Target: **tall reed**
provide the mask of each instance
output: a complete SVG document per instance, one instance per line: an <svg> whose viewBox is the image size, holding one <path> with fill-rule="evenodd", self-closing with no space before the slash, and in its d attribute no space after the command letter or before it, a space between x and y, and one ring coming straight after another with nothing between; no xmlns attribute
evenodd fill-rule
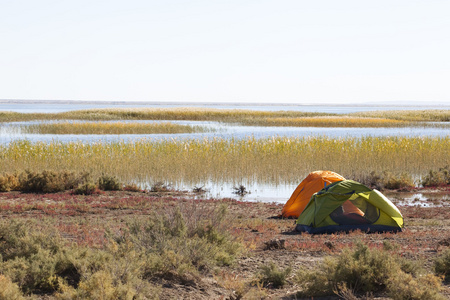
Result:
<svg viewBox="0 0 450 300"><path fill-rule="evenodd" d="M40 134L94 134L98 135L105 134L157 134L162 133L166 134L179 133L187 133L206 132L211 130L205 127L200 126L182 125L168 122L158 123L137 123L115 122L59 122L55 123L43 123L27 125L21 125L20 128L22 133Z"/></svg>
<svg viewBox="0 0 450 300"><path fill-rule="evenodd" d="M295 183L302 179L311 171L323 169L333 170L349 178L361 178L373 171L380 172L385 171L397 174L406 172L416 176L425 176L431 170L443 166L450 165L450 136L445 137L376 137L346 138L312 137L292 138L276 137L268 139L247 138L243 140L231 139L175 140L171 139L160 141L145 139L133 142L120 142L84 144L80 142L63 143L59 142L44 143L40 142L18 141L0 147L0 172L10 173L23 171L62 170L78 172L88 171L95 177L105 174L118 177L121 181L138 183L162 181L174 183L183 182L195 184L209 182L244 182Z"/></svg>

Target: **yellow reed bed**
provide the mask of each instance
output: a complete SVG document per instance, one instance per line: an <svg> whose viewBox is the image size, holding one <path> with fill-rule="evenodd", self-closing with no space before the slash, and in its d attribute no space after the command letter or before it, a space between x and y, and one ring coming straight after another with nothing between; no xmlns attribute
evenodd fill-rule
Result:
<svg viewBox="0 0 450 300"><path fill-rule="evenodd" d="M59 123L45 123L21 126L21 131L24 133L41 134L102 134L157 134L162 133L166 134L179 133L193 133L210 131L206 127L199 126L181 125L168 122L158 123L143 123L111 122L63 122Z"/></svg>
<svg viewBox="0 0 450 300"><path fill-rule="evenodd" d="M88 120L92 121L109 120L181 120L204 121L213 121L262 126L359 126L363 127L374 126L406 126L415 124L406 122L450 122L450 110L418 110L362 112L345 114L292 111L265 111L234 109L222 109L181 107L179 108L120 108L81 110L58 113L42 113L28 114L12 112L0 112L0 122L6 122L40 120ZM318 118L318 121L311 121L307 118ZM405 123L395 122L396 119ZM359 119L368 119L364 121ZM322 125L313 125L320 123Z"/></svg>
<svg viewBox="0 0 450 300"><path fill-rule="evenodd" d="M297 183L311 171L323 169L337 172L348 178L360 178L372 171L387 171L395 174L405 172L416 176L425 175L428 171L450 165L450 136L445 137L384 137L338 138L319 137L258 139L252 138L241 140L211 139L183 141L170 139L162 141L143 140L132 142L120 142L84 144L80 142L61 143L57 142L47 143L22 141L0 146L0 172L19 172L24 170L37 171L47 170L90 171L95 178L104 174L117 176L124 181L148 182L163 181L175 183L183 181L194 184L204 184L210 181L288 183Z"/></svg>
<svg viewBox="0 0 450 300"><path fill-rule="evenodd" d="M404 127L412 124L406 121L378 118L348 117L344 116L342 117L313 117L291 118L269 118L245 121L244 124L251 125L274 126L310 127Z"/></svg>
<svg viewBox="0 0 450 300"><path fill-rule="evenodd" d="M369 117L378 118L384 118L400 120L418 122L426 121L437 122L450 122L450 110L441 110L436 109L432 110L397 110L383 111L361 112L349 114L349 116Z"/></svg>

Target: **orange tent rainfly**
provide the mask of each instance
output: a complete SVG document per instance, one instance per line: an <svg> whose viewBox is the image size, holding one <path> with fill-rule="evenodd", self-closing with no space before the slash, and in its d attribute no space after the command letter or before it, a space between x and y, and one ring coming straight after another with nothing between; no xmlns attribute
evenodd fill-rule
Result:
<svg viewBox="0 0 450 300"><path fill-rule="evenodd" d="M310 200L313 194L319 191L328 185L335 182L345 180L345 178L338 174L331 171L316 171L311 173L300 183L284 206L282 210L282 217L293 217L298 218L305 208Z"/></svg>

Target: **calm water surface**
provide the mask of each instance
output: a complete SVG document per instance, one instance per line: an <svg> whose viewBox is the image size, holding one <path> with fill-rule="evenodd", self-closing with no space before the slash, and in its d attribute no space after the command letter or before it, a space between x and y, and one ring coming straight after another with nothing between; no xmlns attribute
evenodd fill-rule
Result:
<svg viewBox="0 0 450 300"><path fill-rule="evenodd" d="M249 110L272 111L296 111L313 112L336 113L347 113L367 111L386 110L414 110L437 109L450 109L450 105L441 106L433 105L402 106L388 105L377 106L371 105L250 105L225 105L203 104L189 103L185 105L157 104L135 104L131 105L117 104L32 104L0 103L0 111L11 111L25 113L56 113L77 110L93 109L116 108L165 108L188 107L206 108L229 109L242 109Z"/></svg>

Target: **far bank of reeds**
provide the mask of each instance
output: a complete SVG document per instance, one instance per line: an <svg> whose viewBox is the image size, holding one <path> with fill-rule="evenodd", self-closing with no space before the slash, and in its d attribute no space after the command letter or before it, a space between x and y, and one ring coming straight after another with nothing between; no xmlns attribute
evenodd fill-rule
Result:
<svg viewBox="0 0 450 300"><path fill-rule="evenodd" d="M450 110L381 111L344 114L311 112L293 111L264 111L228 109L194 108L155 108L123 109L99 109L72 111L59 113L34 113L0 112L0 122L6 122L40 120L88 120L92 121L111 120L180 120L203 121L213 121L229 123L237 123L245 125L268 126L310 126L333 127L381 127L416 126L420 123L427 122L450 122Z"/></svg>
<svg viewBox="0 0 450 300"><path fill-rule="evenodd" d="M293 138L277 137L266 139L251 138L240 140L231 139L173 140L154 141L146 139L132 142L90 143L74 142L66 143L56 142L46 143L40 142L18 141L0 146L0 173L11 173L24 171L65 170L72 172L88 172L96 178L104 174L115 176L124 182L133 182L138 184L160 182L202 184L208 182L233 182L237 183L260 182L275 184L280 183L297 183L313 170L332 170L345 176L362 182L372 173L409 174L413 179L417 180L428 175L432 171L450 165L450 136L446 137L377 137L347 138L311 137Z"/></svg>

